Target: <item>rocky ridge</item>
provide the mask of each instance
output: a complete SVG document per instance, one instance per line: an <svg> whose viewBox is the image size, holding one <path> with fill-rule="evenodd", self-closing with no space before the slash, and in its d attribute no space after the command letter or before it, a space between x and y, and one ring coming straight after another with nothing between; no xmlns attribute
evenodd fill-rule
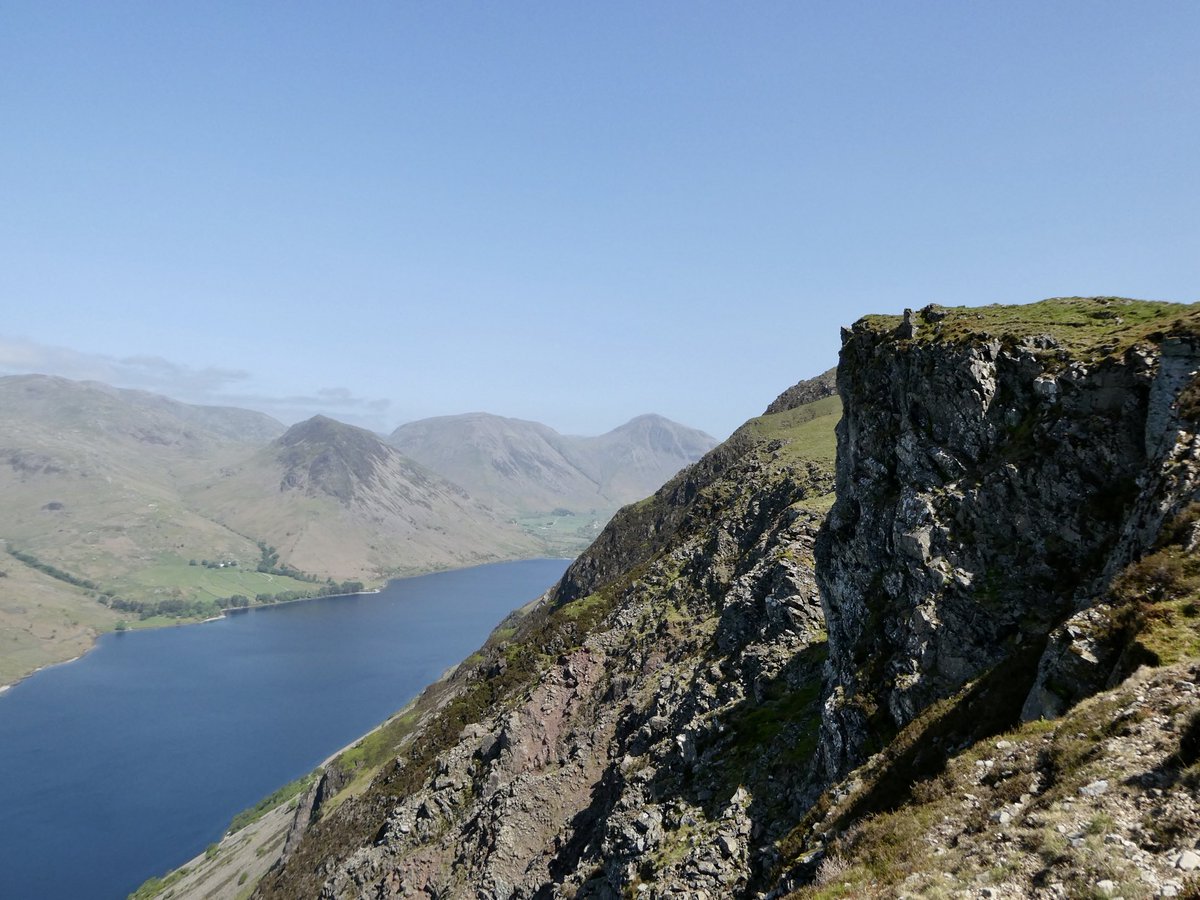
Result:
<svg viewBox="0 0 1200 900"><path fill-rule="evenodd" d="M550 883L568 885L581 896L606 896L623 885L678 878L717 897L745 887L772 863L770 843L780 837L778 807L800 812L813 791L802 772L775 786L753 762L766 752L783 761L811 752L825 642L812 568L812 547L832 483L831 452L823 462L789 454L789 445L813 437L831 447L836 397L816 414L803 410L749 423L729 444L668 484L651 500L621 515L645 523L648 540L631 539L618 550L630 570L614 580L597 560L614 546L604 541L575 563L563 583L517 620L502 627L476 663L418 705L410 733L400 736L400 760L387 766L367 791L314 820L285 867L259 886L263 896L427 893L432 896L461 896L470 886L497 896L542 896ZM648 871L646 859L658 860L662 873Z"/></svg>
<svg viewBox="0 0 1200 900"><path fill-rule="evenodd" d="M755 420L644 503L625 509L551 593L501 627L481 652L405 712L374 746L377 771L355 755L332 764L298 816L288 857L259 884L259 896L387 897L1186 896L1196 892L1200 719L1195 688L1200 636L1196 436L1199 314L1194 308L1105 298L1072 298L1019 307L941 309L863 320L845 333L837 386L844 405L835 473L827 433L840 412L836 396L808 399Z"/></svg>
<svg viewBox="0 0 1200 900"><path fill-rule="evenodd" d="M1114 575L1149 548L1165 522L1195 497L1197 486L1196 443L1175 402L1181 388L1200 366L1200 350L1190 336L1157 335L1089 357L1088 346L1071 347L1066 337L985 333L941 339L945 314L932 309L905 321L897 331L861 322L844 335L839 385L847 410L839 426L838 496L821 540L819 570L828 618L836 690L826 717L822 748L831 778L843 774L933 702L1017 654L1035 653L1052 630L1076 611L1091 609ZM1103 685L1109 673L1063 697L1048 674L1049 660L1025 709L1027 719L1054 713ZM1120 312L1121 304L1075 304L1083 318ZM1032 689L1036 669L1025 665L1007 677L1025 678Z"/></svg>

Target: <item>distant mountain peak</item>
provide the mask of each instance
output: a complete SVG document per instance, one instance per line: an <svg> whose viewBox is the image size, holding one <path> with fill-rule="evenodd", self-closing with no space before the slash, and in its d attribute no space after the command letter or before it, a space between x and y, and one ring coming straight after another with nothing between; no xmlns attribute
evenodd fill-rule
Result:
<svg viewBox="0 0 1200 900"><path fill-rule="evenodd" d="M650 412L635 416L618 428L625 428L640 425L663 425L681 427L668 418L657 413Z"/></svg>
<svg viewBox="0 0 1200 900"><path fill-rule="evenodd" d="M317 415L296 424L275 441L275 455L284 470L280 491L303 489L310 494L324 493L334 497L344 504L349 504L365 485L375 479L377 468L391 457L401 455L370 431L340 422L323 415Z"/></svg>
<svg viewBox="0 0 1200 900"><path fill-rule="evenodd" d="M290 445L303 441L328 440L352 437L355 432L379 440L376 436L367 430L338 421L320 413L293 425L277 439L279 444Z"/></svg>
<svg viewBox="0 0 1200 900"><path fill-rule="evenodd" d="M638 415L632 418L625 423L613 429L607 434L637 432L644 432L654 429L661 429L680 436L685 436L698 442L708 442L710 448L718 443L715 438L702 431L683 425L660 414L651 412Z"/></svg>
<svg viewBox="0 0 1200 900"><path fill-rule="evenodd" d="M696 460L717 443L712 437L653 413L641 414L605 434L592 437L563 435L545 424L484 413L470 413L421 420L398 427L387 440L390 444L422 464L498 506L521 513L548 512L564 509L580 513L607 511L649 495L682 467Z"/></svg>

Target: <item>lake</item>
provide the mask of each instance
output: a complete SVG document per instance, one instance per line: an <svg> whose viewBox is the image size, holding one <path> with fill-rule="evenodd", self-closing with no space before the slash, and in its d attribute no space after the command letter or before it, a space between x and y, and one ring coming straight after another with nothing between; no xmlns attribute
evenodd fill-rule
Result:
<svg viewBox="0 0 1200 900"><path fill-rule="evenodd" d="M106 635L80 660L41 671L0 696L0 898L123 898L145 880L184 863L222 835L232 816L315 766L399 709L446 670L478 648L506 613L541 594L562 575L568 560L534 560L489 565L393 581L381 593L327 598L253 609L200 625Z"/></svg>

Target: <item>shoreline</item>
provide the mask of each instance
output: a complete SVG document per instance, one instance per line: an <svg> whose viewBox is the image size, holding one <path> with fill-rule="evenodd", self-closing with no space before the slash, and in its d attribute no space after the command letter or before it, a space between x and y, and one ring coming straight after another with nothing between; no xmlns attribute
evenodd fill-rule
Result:
<svg viewBox="0 0 1200 900"><path fill-rule="evenodd" d="M239 614L253 610L283 606L296 603L343 597L377 594L382 592L383 587L373 589L347 593L320 595L308 597L301 597L282 601L258 603L243 607L232 607L222 611L220 615L194 623L188 622L178 623L182 625L201 624L226 618L231 614Z"/></svg>
<svg viewBox="0 0 1200 900"><path fill-rule="evenodd" d="M97 646L100 639L107 635L127 634L138 631L150 631L169 628L197 626L228 618L231 609L221 611L219 615L193 621L189 620L162 623L143 628L130 628L119 631L115 629L97 633L88 647L81 653L67 659L46 663L18 677L14 681L0 684L0 697L22 682L47 669L72 663L81 659ZM234 610L238 612L307 601L340 597L381 593L383 587L344 594L334 594L311 597L305 597L274 603L262 603Z"/></svg>
<svg viewBox="0 0 1200 900"><path fill-rule="evenodd" d="M81 653L68 659L47 663L36 668L30 672L17 678L12 682L0 684L0 697L17 685L40 672L54 667L66 665L79 660L97 646L98 641L102 634L97 634L95 640ZM103 632L107 634L112 632Z"/></svg>
<svg viewBox="0 0 1200 900"><path fill-rule="evenodd" d="M165 622L142 629L133 628L122 631L99 631L87 649L71 658L47 663L8 682L0 685L0 698L25 680L46 669L78 661L88 655L104 635L124 635L134 631L150 631L162 628L186 628L191 625L201 625L229 618L229 612L239 613L254 610L263 610L272 606L283 606L316 600L329 600L343 596L361 596L367 594L380 594L392 582L452 571L481 568L480 566L502 563L521 563L536 559L577 559L577 557L526 557L518 559L495 559L490 562L417 572L410 575L398 575L386 578L381 587L362 590L354 590L348 594L327 594L316 596L299 596L293 600L281 600L272 604L257 604L224 610L220 614L205 619L187 620L180 622Z"/></svg>
<svg viewBox="0 0 1200 900"><path fill-rule="evenodd" d="M162 628L201 625L229 618L231 612L237 613L303 602L341 597L368 595L381 593L391 582L445 572L462 570L503 563L528 561L536 559L573 560L577 558L572 556L556 557L546 557L504 559L458 567L436 568L428 571L386 578L381 586L356 592L305 597L271 603L258 603L245 607L222 610L219 615L199 620L167 622L140 629L135 628L118 631L114 630L97 633L89 646L81 653L68 659L46 663L8 683L0 684L0 697L25 680L46 669L75 662L95 648L102 637L109 634L124 634L136 631L148 631Z"/></svg>
<svg viewBox="0 0 1200 900"><path fill-rule="evenodd" d="M288 805L297 803L302 795L282 800L271 809L264 810L256 821L232 833L224 829L215 838L217 853L210 856L208 849L187 860L183 860L156 877L162 879L172 878L180 897L219 896L234 900L234 893L220 893L219 888L229 882L228 873L237 870L249 873L247 880L252 887L277 860L282 850L282 841L293 824L294 814ZM418 708L422 698L431 687L444 683L460 669L465 660L459 658L421 687L400 707L383 716L370 727L345 739L340 745L326 752L319 762L297 777L328 771L338 758L352 751L364 741ZM559 577L555 575L541 594L508 612L483 638L485 643L496 629L530 605L543 601ZM382 593L387 584L421 576L399 576L391 579L382 587L329 597L340 597ZM575 557L547 557L479 565L503 565L515 562L553 562L567 564ZM224 610L222 619L259 606ZM338 792L349 789L362 790L353 779ZM325 607L331 614L337 614L336 607ZM235 817L241 813L235 809L230 815ZM325 598L296 598L301 601ZM450 570L424 574L440 574ZM232 818L224 825L227 830ZM355 779L363 773L355 772Z"/></svg>

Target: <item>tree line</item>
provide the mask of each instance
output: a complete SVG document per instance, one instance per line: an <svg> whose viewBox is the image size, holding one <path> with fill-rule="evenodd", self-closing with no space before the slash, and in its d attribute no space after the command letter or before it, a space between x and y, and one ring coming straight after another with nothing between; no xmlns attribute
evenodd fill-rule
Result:
<svg viewBox="0 0 1200 900"><path fill-rule="evenodd" d="M53 578L87 590L98 590L98 586L95 582L75 576L52 565L43 562L30 554L8 546L8 552L15 558L29 566Z"/></svg>
<svg viewBox="0 0 1200 900"><path fill-rule="evenodd" d="M226 610L318 597L362 592L364 583L356 580L336 582L329 578L322 584L318 577L279 562L278 551L260 540L259 545L261 558L255 569L260 573L278 575L313 584L312 588L285 591L273 594L259 593L253 599L241 594L217 598L196 598L130 599L104 593L96 582L72 574L40 560L31 554L7 545L8 552L21 562L56 579L91 592L98 602L114 610L131 613L144 620L156 616L175 618L208 618L222 614ZM219 567L220 563L204 560L202 564L208 568ZM190 560L189 565L196 565L196 560Z"/></svg>
<svg viewBox="0 0 1200 900"><path fill-rule="evenodd" d="M207 618L218 615L229 609L241 609L256 605L265 605L296 600L361 592L364 588L363 581L349 581L335 582L330 580L312 589L285 591L273 594L259 593L252 599L240 593L221 598L169 598L149 600L139 600L101 595L100 602L115 610L133 613L142 619L160 616L175 618Z"/></svg>
<svg viewBox="0 0 1200 900"><path fill-rule="evenodd" d="M267 544L263 541L257 541L261 556L255 570L261 573L290 577L297 580L315 583L320 580L316 576L303 572L288 565L280 563L277 549Z"/></svg>

